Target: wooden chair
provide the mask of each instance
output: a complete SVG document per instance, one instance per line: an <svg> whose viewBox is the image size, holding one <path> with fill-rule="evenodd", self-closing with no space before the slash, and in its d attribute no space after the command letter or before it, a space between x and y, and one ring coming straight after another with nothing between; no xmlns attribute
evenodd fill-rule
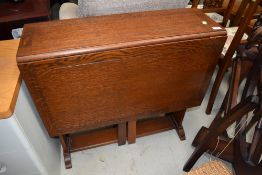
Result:
<svg viewBox="0 0 262 175"><path fill-rule="evenodd" d="M203 5L203 6L198 5L200 1L201 0L193 0L192 4L193 2L192 8L202 8L205 13L211 18L218 23L219 23L226 28L228 34L228 38L226 42L223 50L221 59L219 59L219 63L217 64L221 65L223 61L223 58L233 40L238 29L237 25L239 23L235 23L229 27L225 27L229 25L230 25L229 21L233 21L234 18L236 9L240 9L239 8L240 5L242 10L244 6L247 7L247 5L246 0L204 0ZM254 23L250 23L247 28L244 35L243 34L242 40L246 40ZM222 14L223 16L220 15Z"/></svg>
<svg viewBox="0 0 262 175"><path fill-rule="evenodd" d="M216 123L216 121L220 120L223 112L225 116L231 109L231 108L237 104L237 97L238 87L244 79L248 76L249 76L249 78L243 91L242 98L243 99L250 95L254 92L256 85L254 82L257 82L259 77L258 76L256 68L254 65L254 61L256 56L257 56L258 50L255 48L257 47L253 48L250 46L257 44L261 44L262 40L262 14L258 19L258 20L254 26L252 31L247 41L249 41L244 45L240 45L237 51L237 56L233 63L232 75L236 76L232 76L230 84L231 84L229 89L217 114L214 120L209 127L213 127ZM253 118L250 123L249 127L248 127L250 130L250 126L255 124L257 118ZM239 74L237 76L234 74ZM234 78L237 77L239 78Z"/></svg>
<svg viewBox="0 0 262 175"><path fill-rule="evenodd" d="M200 0L193 0L192 3L192 8L203 8L203 11L210 17L215 16L220 14L217 13L221 13L223 14L223 18L220 22L220 19L216 19L212 18L217 22L222 24L221 25L225 27L227 24L230 17L231 12L234 6L236 0L230 0L226 7L222 6L223 2L223 0L205 0L203 4L203 7L199 6Z"/></svg>
<svg viewBox="0 0 262 175"><path fill-rule="evenodd" d="M234 26L238 25L239 24L241 19L242 19L244 12L245 14L246 7L249 2L249 0L236 0L236 2L231 12L231 15L230 19L232 20L231 25ZM262 6L261 8L262 2L260 2L260 4L257 9L254 15L254 18L257 18L262 12ZM224 6L227 4L222 5Z"/></svg>
<svg viewBox="0 0 262 175"><path fill-rule="evenodd" d="M209 16L215 20L215 21L220 23L225 27L230 18L230 26L238 26L248 4L250 0L204 0L203 5L204 6L199 5L200 1L201 0L192 0L192 7L194 8L198 7L199 8L203 8L203 9L207 14ZM254 16L255 19L262 11L262 7L258 5L258 8ZM219 20L222 18L224 20Z"/></svg>
<svg viewBox="0 0 262 175"><path fill-rule="evenodd" d="M257 175L261 174L262 170L262 162L259 163L262 152L262 83L262 24L262 15L261 15L255 25L251 34L248 39L248 42L244 45L240 46L237 51L237 56L233 63L233 69L229 89L225 99L221 107L224 111L224 117L221 119L221 109L209 128L202 128L197 135L192 145L197 146L195 151L185 165L183 170L189 171L201 155L206 151L211 151L217 148L215 154L218 153L222 159L232 162L237 175L244 175L248 174ZM216 138L222 135L229 126L235 122L239 123L236 128L236 138L231 140L228 138L221 137L217 139ZM241 102L237 104L238 89L241 82L244 78L247 78L243 93L242 92ZM246 133L256 124L255 132L254 133L252 143L250 144L246 142ZM253 110L254 112L251 121L247 124L247 119L246 115ZM253 95L257 87L257 95ZM228 150L221 154L226 148ZM230 144L232 140L234 144ZM216 142L221 144L216 145Z"/></svg>
<svg viewBox="0 0 262 175"><path fill-rule="evenodd" d="M215 100L217 94L221 83L225 73L232 62L232 59L238 46L241 42L242 38L247 30L251 20L252 20L255 13L260 2L260 0L249 0L251 1L247 4L246 5L246 10L243 18L240 23L238 28L232 40L232 41L227 42L225 43L230 43L228 48L226 49L225 54L221 56L219 69L213 86L211 92L208 103L206 111L207 114L210 114Z"/></svg>

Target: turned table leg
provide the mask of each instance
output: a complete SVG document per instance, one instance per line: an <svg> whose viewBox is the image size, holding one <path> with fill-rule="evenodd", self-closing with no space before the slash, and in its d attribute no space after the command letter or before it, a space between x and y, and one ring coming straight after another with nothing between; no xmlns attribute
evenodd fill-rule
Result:
<svg viewBox="0 0 262 175"><path fill-rule="evenodd" d="M122 122L124 123L119 123L118 126L118 145L120 146L126 144L126 131L127 133L126 129L127 130L126 126L126 122Z"/></svg>
<svg viewBox="0 0 262 175"><path fill-rule="evenodd" d="M136 141L136 120L132 120L134 121L129 121L128 124L128 143L131 144L135 143Z"/></svg>
<svg viewBox="0 0 262 175"><path fill-rule="evenodd" d="M59 135L60 142L62 146L63 150L64 161L66 169L72 168L71 156L70 149L71 143L71 139L69 135L61 135L60 137Z"/></svg>

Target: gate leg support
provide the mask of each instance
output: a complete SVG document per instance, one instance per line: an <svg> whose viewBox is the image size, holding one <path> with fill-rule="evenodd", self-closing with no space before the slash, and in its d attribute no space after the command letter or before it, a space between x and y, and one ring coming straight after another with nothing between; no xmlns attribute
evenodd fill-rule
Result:
<svg viewBox="0 0 262 175"><path fill-rule="evenodd" d="M186 138L183 126L182 125L183 120L185 115L186 110L180 110L182 111L178 111L170 114L171 118L173 122L178 135L181 141L185 140Z"/></svg>
<svg viewBox="0 0 262 175"><path fill-rule="evenodd" d="M63 150L64 160L66 170L67 169L72 168L71 155L70 149L71 145L71 139L69 135L61 135L60 137L59 135L60 142L62 146Z"/></svg>
<svg viewBox="0 0 262 175"><path fill-rule="evenodd" d="M127 136L126 132L127 134L126 122L122 122L124 123L119 123L118 126L118 144L119 146L127 144L126 143L126 134Z"/></svg>
<svg viewBox="0 0 262 175"><path fill-rule="evenodd" d="M128 124L128 143L131 144L135 143L136 141L136 120L132 120L134 121L129 121Z"/></svg>

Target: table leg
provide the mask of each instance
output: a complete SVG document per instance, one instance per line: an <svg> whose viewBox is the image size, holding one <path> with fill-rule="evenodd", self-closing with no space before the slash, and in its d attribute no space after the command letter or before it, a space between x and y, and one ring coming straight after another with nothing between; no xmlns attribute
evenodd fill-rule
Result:
<svg viewBox="0 0 262 175"><path fill-rule="evenodd" d="M184 129L182 125L182 124L186 110L182 110L180 111L174 112L172 116L171 117L173 122L175 126L175 128L180 139L182 141L186 139Z"/></svg>
<svg viewBox="0 0 262 175"><path fill-rule="evenodd" d="M71 143L71 139L69 135L61 135L60 137L59 135L60 142L62 146L63 149L64 161L66 169L72 168L71 155L70 149Z"/></svg>
<svg viewBox="0 0 262 175"><path fill-rule="evenodd" d="M135 143L136 141L136 120L132 120L134 121L129 121L128 124L128 143L131 144Z"/></svg>
<svg viewBox="0 0 262 175"><path fill-rule="evenodd" d="M127 130L126 126L126 122L122 122L124 123L119 123L118 126L118 145L120 146L126 144L126 131L127 133L126 129Z"/></svg>

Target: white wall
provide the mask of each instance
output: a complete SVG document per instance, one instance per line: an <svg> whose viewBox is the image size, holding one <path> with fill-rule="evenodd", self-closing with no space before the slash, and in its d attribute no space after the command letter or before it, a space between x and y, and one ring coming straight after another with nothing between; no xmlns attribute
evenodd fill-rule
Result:
<svg viewBox="0 0 262 175"><path fill-rule="evenodd" d="M0 163L3 163L7 168L5 173L0 173L0 175L59 175L60 173L61 162L60 157L60 145L57 138L50 138L47 133L37 112L30 96L24 82L19 92L14 114L8 119L0 120Z"/></svg>

